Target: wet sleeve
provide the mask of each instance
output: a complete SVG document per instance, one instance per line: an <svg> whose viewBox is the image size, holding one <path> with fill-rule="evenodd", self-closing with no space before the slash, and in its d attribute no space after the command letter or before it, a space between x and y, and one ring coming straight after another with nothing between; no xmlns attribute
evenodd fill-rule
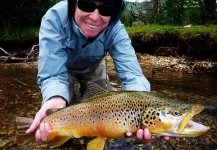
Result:
<svg viewBox="0 0 217 150"><path fill-rule="evenodd" d="M111 48L110 46L110 53L113 59L115 67L118 77L121 83L122 90L150 91L150 84L146 77L144 75L138 62L137 55L136 57L135 51L131 44L131 41L123 25L119 22L114 28L114 33L111 38L113 44Z"/></svg>
<svg viewBox="0 0 217 150"><path fill-rule="evenodd" d="M43 97L43 101L47 101L50 98L54 96L59 96L63 97L69 104L68 78L67 69L65 65L68 58L68 54L67 53L66 48L63 43L64 43L64 34L61 27L61 23L59 20L58 15L55 14L55 11L50 10L42 19L41 25L39 33L39 44L40 48L39 50L38 71L38 85L40 86L42 95Z"/></svg>

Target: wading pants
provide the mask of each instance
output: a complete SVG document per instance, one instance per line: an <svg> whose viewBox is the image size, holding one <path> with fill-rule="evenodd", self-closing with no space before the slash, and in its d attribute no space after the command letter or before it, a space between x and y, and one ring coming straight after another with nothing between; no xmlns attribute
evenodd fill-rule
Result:
<svg viewBox="0 0 217 150"><path fill-rule="evenodd" d="M82 93L86 90L88 82L93 82L97 84L103 88L109 91L112 91L112 87L109 81L109 78L106 71L105 59L101 59L103 60L97 65L93 67L86 69L82 71L74 71L68 70L69 89L70 97L70 105L78 102L76 98L75 92L76 88L75 86L76 80L80 83L80 87L79 92L82 96Z"/></svg>

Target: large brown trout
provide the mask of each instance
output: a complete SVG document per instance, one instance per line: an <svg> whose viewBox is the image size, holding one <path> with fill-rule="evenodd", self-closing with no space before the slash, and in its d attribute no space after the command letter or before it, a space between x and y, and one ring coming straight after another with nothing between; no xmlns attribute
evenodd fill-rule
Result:
<svg viewBox="0 0 217 150"><path fill-rule="evenodd" d="M80 138L84 136L97 137L89 142L87 149L90 150L103 150L106 139L124 138L126 132L131 131L129 132L135 133L140 128L148 128L152 134L172 136L186 136L194 137L206 133L210 128L190 120L192 117L203 110L204 106L200 104L193 104L174 99L165 98L153 93L133 91L116 91L108 92L91 83L85 95L88 100L65 108L55 112L49 115L41 121L50 123L53 131L49 135L47 143L52 147L57 147L61 145L71 138ZM29 127L24 124L29 123L31 124L32 120L20 117L18 117L17 120L18 130ZM26 140L26 135L17 133L17 144L22 145Z"/></svg>

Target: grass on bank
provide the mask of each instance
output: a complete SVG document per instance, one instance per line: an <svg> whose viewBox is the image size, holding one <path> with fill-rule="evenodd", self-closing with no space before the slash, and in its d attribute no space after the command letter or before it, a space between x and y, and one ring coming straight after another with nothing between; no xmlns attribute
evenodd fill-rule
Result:
<svg viewBox="0 0 217 150"><path fill-rule="evenodd" d="M185 28L182 26L172 26L164 25L166 26L158 25L144 25L146 26L142 26L128 27L126 29L130 36L142 34L143 35L147 35L145 36L151 37L155 34L164 34L165 32L170 33L175 33L177 32L184 36L188 37L189 36L193 36L201 34L208 35L210 35L210 37L215 38L217 41L217 25L205 26L193 26Z"/></svg>
<svg viewBox="0 0 217 150"><path fill-rule="evenodd" d="M185 28L182 26L172 26L164 25L166 26L156 25L143 25L145 26L141 26L127 27L126 29L130 36L139 35L139 34L152 37L155 34L162 34L166 32L169 33L173 33L177 32L182 34L184 36L194 36L199 34L210 35L210 37L215 38L217 41L217 25L205 26L193 26L189 28ZM39 29L39 27L30 27L26 28L10 26L5 26L7 27L3 27L0 31L0 40L8 40L25 39L25 37L34 36L34 35L38 35Z"/></svg>
<svg viewBox="0 0 217 150"><path fill-rule="evenodd" d="M0 31L0 40L6 40L4 41L14 40L25 39L27 37L38 35L39 29L39 27L18 27L10 25L4 27L2 27Z"/></svg>

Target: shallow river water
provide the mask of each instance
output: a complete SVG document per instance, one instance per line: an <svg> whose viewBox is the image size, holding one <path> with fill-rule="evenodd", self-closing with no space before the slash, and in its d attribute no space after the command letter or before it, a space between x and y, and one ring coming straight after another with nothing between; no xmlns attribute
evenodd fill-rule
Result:
<svg viewBox="0 0 217 150"><path fill-rule="evenodd" d="M114 140L108 142L108 148L114 150L131 150L154 149L158 150L161 149L183 149L196 150L213 149L217 150L217 119L216 115L217 97L217 85L216 74L189 74L167 70L156 71L154 74L150 72L147 66L142 66L145 75L150 82L152 91L155 91L168 97L177 98L181 100L186 100L203 103L207 107L204 111L194 117L194 120L210 127L210 131L205 135L193 138L179 138L171 137L170 140L165 142L158 137L153 136L153 139L151 143L139 142L133 138ZM33 118L38 109L40 108L41 96L36 84L37 64L35 63L21 63L19 64L0 64L0 100L1 104L0 111L0 149L48 149L45 144L37 144L33 143L21 147L16 145L15 138L16 131L15 122L15 118L18 116L25 116ZM69 144L59 149L70 149L74 150L86 149L85 140L71 140ZM114 87L119 88L119 85L115 73L111 72L109 75L112 83ZM75 146L75 144L79 145L78 142L82 146Z"/></svg>

